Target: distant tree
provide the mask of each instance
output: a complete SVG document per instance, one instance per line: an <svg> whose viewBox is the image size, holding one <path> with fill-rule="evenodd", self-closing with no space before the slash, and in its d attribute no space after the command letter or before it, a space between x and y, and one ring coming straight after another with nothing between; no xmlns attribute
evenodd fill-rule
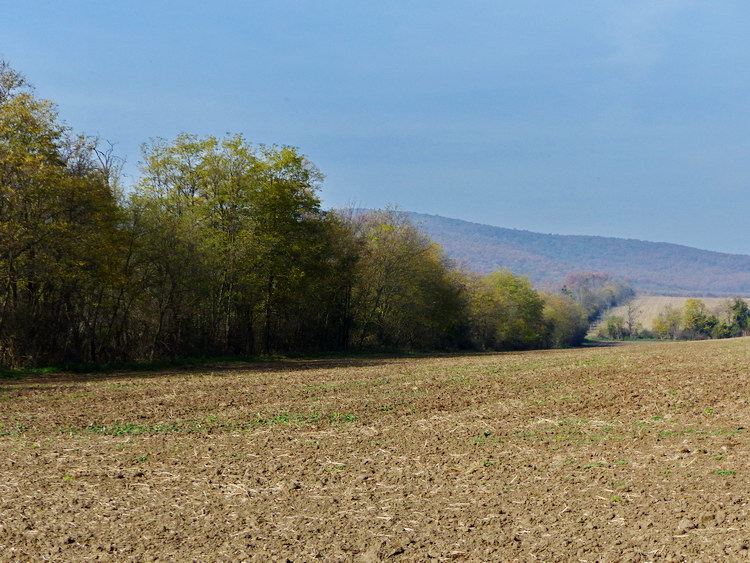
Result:
<svg viewBox="0 0 750 563"><path fill-rule="evenodd" d="M742 336L746 336L750 335L750 308L745 300L739 297L735 297L730 301L728 306L729 314L729 318L727 324L729 336L735 337Z"/></svg>
<svg viewBox="0 0 750 563"><path fill-rule="evenodd" d="M703 338L711 337L712 333L718 322L716 316L710 313L702 300L692 298L686 300L683 308L682 319L683 330L690 339Z"/></svg>
<svg viewBox="0 0 750 563"><path fill-rule="evenodd" d="M480 348L497 350L510 349L528 349L541 347L548 332L544 317L544 300L533 288L528 279L515 276L507 271L499 271L490 274L476 281L471 291L472 295L471 316L475 344Z"/></svg>
<svg viewBox="0 0 750 563"><path fill-rule="evenodd" d="M605 329L607 337L614 340L622 340L627 333L626 324L626 320L622 317L614 315L609 315L606 320Z"/></svg>
<svg viewBox="0 0 750 563"><path fill-rule="evenodd" d="M682 313L681 309L668 305L659 313L653 323L653 331L656 336L663 339L676 339L681 335Z"/></svg>
<svg viewBox="0 0 750 563"><path fill-rule="evenodd" d="M355 272L352 300L358 334L355 345L362 347L402 347L422 349L458 346L466 326L467 304L463 279L453 268L440 247L422 233L409 219L407 215L394 209L385 209L354 216L353 226L359 246L359 257Z"/></svg>
<svg viewBox="0 0 750 563"><path fill-rule="evenodd" d="M599 317L610 308L615 306L634 295L634 291L628 283L613 279L609 274L594 272L572 273L567 277L562 291L572 296L587 312L589 320L592 321Z"/></svg>
<svg viewBox="0 0 750 563"><path fill-rule="evenodd" d="M709 336L711 338L716 339L731 338L731 332L730 327L726 324L719 321L712 327Z"/></svg>
<svg viewBox="0 0 750 563"><path fill-rule="evenodd" d="M635 300L631 299L627 304L625 322L625 334L631 338L637 338L642 330L642 325L639 320L642 311Z"/></svg>
<svg viewBox="0 0 750 563"><path fill-rule="evenodd" d="M548 326L548 345L555 348L567 347L580 345L585 339L589 326L586 312L581 305L565 294L561 295L547 294L541 294L544 304L544 319Z"/></svg>

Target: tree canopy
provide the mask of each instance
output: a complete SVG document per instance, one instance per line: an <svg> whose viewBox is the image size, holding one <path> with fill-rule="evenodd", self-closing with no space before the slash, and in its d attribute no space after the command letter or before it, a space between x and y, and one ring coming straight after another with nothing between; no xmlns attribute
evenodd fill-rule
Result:
<svg viewBox="0 0 750 563"><path fill-rule="evenodd" d="M295 147L254 145L238 134L221 137L181 134L173 139L154 139L144 145L140 179L126 194L120 187L119 172L111 148L92 138L73 134L59 118L54 104L38 98L23 76L0 60L0 365L7 367L67 363L93 363L201 356L248 355L359 349L478 349L503 350L575 345L582 341L588 319L627 291L606 275L592 274L570 278L567 294L547 295L537 292L528 280L502 270L483 277L460 271L406 215L392 208L368 212L323 210L319 195L323 176L315 166ZM747 330L747 311L737 308L733 331Z"/></svg>

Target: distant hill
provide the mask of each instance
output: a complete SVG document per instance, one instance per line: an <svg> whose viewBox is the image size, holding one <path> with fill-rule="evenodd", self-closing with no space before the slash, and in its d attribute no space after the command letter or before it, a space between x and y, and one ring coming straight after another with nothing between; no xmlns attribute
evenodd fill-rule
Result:
<svg viewBox="0 0 750 563"><path fill-rule="evenodd" d="M723 296L734 295L750 296L750 256L712 252L674 244L594 236L553 235L491 226L433 215L409 213L415 223L443 247L449 256L465 267L483 273L504 268L528 277L537 285L559 284L571 272L596 271L627 279L640 291L665 295Z"/></svg>

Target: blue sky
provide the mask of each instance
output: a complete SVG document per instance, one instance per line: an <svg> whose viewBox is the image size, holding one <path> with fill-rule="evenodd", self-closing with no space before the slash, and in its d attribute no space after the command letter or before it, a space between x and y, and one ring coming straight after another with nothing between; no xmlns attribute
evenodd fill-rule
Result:
<svg viewBox="0 0 750 563"><path fill-rule="evenodd" d="M113 140L135 178L142 143L152 137L172 137L183 131L201 134L243 133L252 142L297 145L327 176L321 196L326 206L395 204L404 209L547 233L590 234L673 242L714 250L750 254L747 222L750 198L750 4L743 0L665 0L369 1L78 1L0 0L0 53L36 85L39 95L57 102L62 117L75 129Z"/></svg>

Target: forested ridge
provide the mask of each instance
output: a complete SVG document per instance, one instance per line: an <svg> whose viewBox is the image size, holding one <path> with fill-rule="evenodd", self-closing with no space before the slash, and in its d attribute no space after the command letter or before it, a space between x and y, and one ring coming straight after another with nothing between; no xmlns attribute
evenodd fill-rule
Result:
<svg viewBox="0 0 750 563"><path fill-rule="evenodd" d="M0 60L0 365L7 367L228 355L245 355L361 349L520 349L579 344L600 307L614 304L630 291L607 276L583 276L557 295L536 292L530 281L502 270L485 276L459 271L437 245L400 212L385 209L363 213L323 210L320 203L321 173L294 147L253 145L239 134L221 138L183 134L172 140L154 139L144 145L140 179L127 191L121 186L117 158L105 142L74 133L60 121L53 103L39 99L22 75Z"/></svg>
<svg viewBox="0 0 750 563"><path fill-rule="evenodd" d="M597 236L563 235L545 234L480 224L433 215L410 213L410 217L430 236L442 245L450 257L477 271L486 273L499 268L506 268L528 277L537 285L559 284L569 273L590 270L607 272L616 277L627 279L641 291L664 295L709 296L721 296L750 295L750 256L707 251L675 244Z"/></svg>

